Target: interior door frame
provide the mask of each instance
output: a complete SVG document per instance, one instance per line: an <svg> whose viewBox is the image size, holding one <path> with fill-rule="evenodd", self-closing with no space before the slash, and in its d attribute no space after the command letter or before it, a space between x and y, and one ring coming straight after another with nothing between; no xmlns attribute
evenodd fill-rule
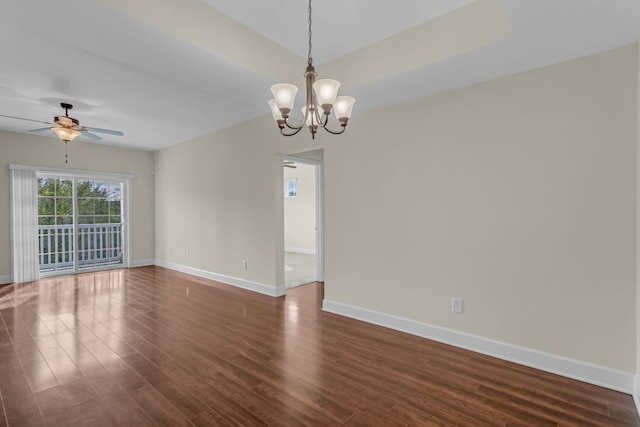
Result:
<svg viewBox="0 0 640 427"><path fill-rule="evenodd" d="M298 163L315 166L315 196L316 244L316 281L324 283L324 211L323 207L324 203L324 175L323 162L289 155L284 155L284 161L292 161Z"/></svg>

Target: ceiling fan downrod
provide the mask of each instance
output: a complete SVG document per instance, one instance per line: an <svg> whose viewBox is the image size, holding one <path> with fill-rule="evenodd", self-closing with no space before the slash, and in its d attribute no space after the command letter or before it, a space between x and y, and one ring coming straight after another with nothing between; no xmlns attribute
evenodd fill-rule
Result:
<svg viewBox="0 0 640 427"><path fill-rule="evenodd" d="M66 103L62 103L60 104L63 109L65 109L65 116L68 116L68 110L69 110L73 109L73 105L71 104Z"/></svg>

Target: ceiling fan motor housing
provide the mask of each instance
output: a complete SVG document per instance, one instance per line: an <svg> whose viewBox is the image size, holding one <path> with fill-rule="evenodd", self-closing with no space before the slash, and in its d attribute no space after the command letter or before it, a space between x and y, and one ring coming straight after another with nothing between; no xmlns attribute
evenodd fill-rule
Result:
<svg viewBox="0 0 640 427"><path fill-rule="evenodd" d="M77 119L67 116L58 116L54 117L54 123L60 126L71 128L74 127L79 127L79 122Z"/></svg>

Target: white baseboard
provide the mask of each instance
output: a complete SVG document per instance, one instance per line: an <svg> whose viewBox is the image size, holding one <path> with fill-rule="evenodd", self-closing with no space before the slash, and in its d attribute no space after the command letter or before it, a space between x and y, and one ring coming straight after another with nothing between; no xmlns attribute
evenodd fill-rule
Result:
<svg viewBox="0 0 640 427"><path fill-rule="evenodd" d="M634 385L633 396L636 409L639 415L640 415L640 376L636 375L635 374L634 381Z"/></svg>
<svg viewBox="0 0 640 427"><path fill-rule="evenodd" d="M275 287L260 283L234 277L215 273L195 268L160 260L155 260L155 265L200 277L216 281L263 294L275 297L286 295L286 288L283 286Z"/></svg>
<svg viewBox="0 0 640 427"><path fill-rule="evenodd" d="M297 248L293 247L285 247L285 252L291 252L305 254L316 255L316 250L314 249Z"/></svg>
<svg viewBox="0 0 640 427"><path fill-rule="evenodd" d="M155 265L155 260L153 259L144 259L142 260L135 260L131 262L130 266L131 268L147 266Z"/></svg>
<svg viewBox="0 0 640 427"><path fill-rule="evenodd" d="M552 373L622 392L635 395L637 406L640 389L639 379L631 373L535 350L437 326L324 299L322 310L341 315L425 338L462 348ZM634 391L634 376L635 378L635 394Z"/></svg>
<svg viewBox="0 0 640 427"><path fill-rule="evenodd" d="M5 284L7 284L12 283L11 276L9 275L5 276L0 276L0 285Z"/></svg>

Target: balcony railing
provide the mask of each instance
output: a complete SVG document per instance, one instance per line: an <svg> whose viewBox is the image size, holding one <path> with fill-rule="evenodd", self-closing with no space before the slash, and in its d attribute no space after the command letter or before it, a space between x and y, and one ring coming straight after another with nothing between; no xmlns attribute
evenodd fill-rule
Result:
<svg viewBox="0 0 640 427"><path fill-rule="evenodd" d="M39 249L39 267L41 272L65 270L73 270L76 253L78 258L78 268L89 268L97 266L123 264L123 241L122 224L118 223L111 224L86 224L76 225L77 236L74 240L74 225L42 225L38 227Z"/></svg>

